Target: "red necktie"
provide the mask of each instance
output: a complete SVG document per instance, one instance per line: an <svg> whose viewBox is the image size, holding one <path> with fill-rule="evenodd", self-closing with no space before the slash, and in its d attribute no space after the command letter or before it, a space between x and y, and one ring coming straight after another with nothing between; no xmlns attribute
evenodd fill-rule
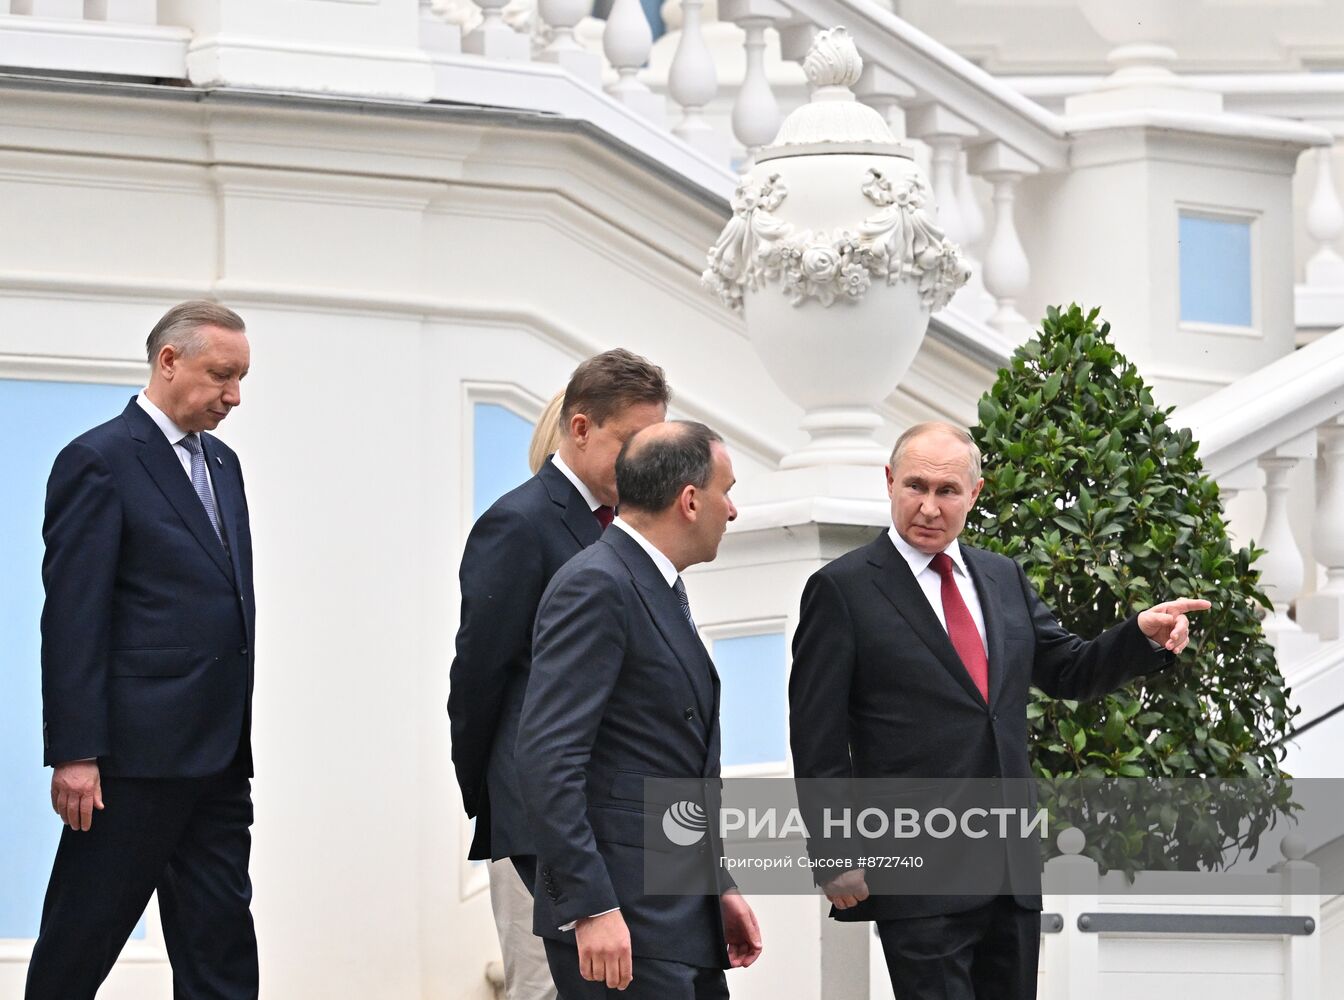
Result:
<svg viewBox="0 0 1344 1000"><path fill-rule="evenodd" d="M614 518L614 510L611 506L605 505L599 505L593 512L602 529L606 529L611 523Z"/></svg>
<svg viewBox="0 0 1344 1000"><path fill-rule="evenodd" d="M930 565L941 576L941 596L947 629L950 639L969 675L984 699L988 703L988 666L986 653L978 629L953 577L954 563L946 553L939 553L933 557Z"/></svg>

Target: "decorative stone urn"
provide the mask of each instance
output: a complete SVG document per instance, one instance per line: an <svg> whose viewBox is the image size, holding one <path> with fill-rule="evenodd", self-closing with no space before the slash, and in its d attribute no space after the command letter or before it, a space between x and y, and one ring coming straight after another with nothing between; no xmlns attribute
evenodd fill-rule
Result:
<svg viewBox="0 0 1344 1000"><path fill-rule="evenodd" d="M959 250L937 227L928 186L907 148L898 143L880 113L858 102L850 88L858 81L863 64L846 29L839 27L819 33L802 66L814 89L812 101L789 114L772 145L761 150L733 196L733 216L710 251L702 282L730 308L743 311L749 336L772 379L806 411L802 424L811 442L780 461L783 469L838 465L882 465L888 448L873 437L883 422L875 409L907 372L924 338L931 312L943 307L970 276Z"/></svg>

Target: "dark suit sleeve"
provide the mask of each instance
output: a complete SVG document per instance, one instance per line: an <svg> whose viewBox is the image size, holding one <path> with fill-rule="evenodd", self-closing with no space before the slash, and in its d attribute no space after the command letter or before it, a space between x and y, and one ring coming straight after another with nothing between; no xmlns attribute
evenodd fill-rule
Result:
<svg viewBox="0 0 1344 1000"><path fill-rule="evenodd" d="M450 669L450 689L447 707L450 720L452 757L468 816L478 814L493 739L497 730L503 699L513 671L521 670L528 660L534 613L546 582L539 539L532 524L519 512L493 507L477 521L469 536L460 568L461 613L454 661Z"/></svg>
<svg viewBox="0 0 1344 1000"><path fill-rule="evenodd" d="M1174 655L1165 650L1154 650L1137 625L1137 615L1133 615L1089 641L1066 631L1031 586L1020 566L1017 566L1019 581L1026 599L1035 636L1035 655L1033 665L1033 684L1052 697L1082 700L1102 695L1139 676L1164 668L1174 662Z"/></svg>
<svg viewBox="0 0 1344 1000"><path fill-rule="evenodd" d="M113 596L122 530L122 506L113 475L101 455L84 445L70 444L57 457L48 482L43 535L45 546L42 574L46 596L41 619L42 646L41 650L45 762L49 765L108 755L112 750L109 741L108 710L109 661Z"/></svg>
<svg viewBox="0 0 1344 1000"><path fill-rule="evenodd" d="M856 661L856 640L848 609L837 584L828 574L816 573L807 582L801 600L800 620L793 641L793 658L789 682L790 740L795 775L800 778L850 778L852 771L849 745L849 701Z"/></svg>
<svg viewBox="0 0 1344 1000"><path fill-rule="evenodd" d="M588 814L586 767L608 701L619 678L626 653L629 611L624 588L611 575L587 567L559 578L540 606L534 635L532 669L520 721L516 754L522 794L536 838L539 870L555 886L554 911L560 924L609 910L620 905L604 860L599 852Z"/></svg>

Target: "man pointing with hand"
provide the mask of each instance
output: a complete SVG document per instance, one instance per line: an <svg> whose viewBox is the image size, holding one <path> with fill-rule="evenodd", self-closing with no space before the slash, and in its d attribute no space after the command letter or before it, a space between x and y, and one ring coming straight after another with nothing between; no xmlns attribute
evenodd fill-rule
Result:
<svg viewBox="0 0 1344 1000"><path fill-rule="evenodd" d="M913 426L897 442L886 470L892 529L812 575L803 593L790 680L790 731L795 773L801 779L1031 779L1026 709L1032 686L1054 697L1076 699L1099 696L1137 677L1169 666L1190 641L1187 614L1210 608L1205 600L1178 599L1156 604L1088 641L1066 631L1036 594L1016 561L957 541L982 487L979 451L966 430L943 422ZM875 920L895 992L907 1000L1027 1000L1036 996L1041 897L986 884L984 895L870 895L863 868L853 868L823 886L838 920Z"/></svg>

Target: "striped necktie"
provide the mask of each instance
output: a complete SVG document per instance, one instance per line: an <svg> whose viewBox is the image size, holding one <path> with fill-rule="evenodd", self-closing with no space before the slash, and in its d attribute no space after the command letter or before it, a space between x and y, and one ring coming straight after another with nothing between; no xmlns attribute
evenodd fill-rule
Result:
<svg viewBox="0 0 1344 1000"><path fill-rule="evenodd" d="M692 630L697 631L690 609L688 597L682 580L679 575L674 583L672 588L677 598L681 610Z"/></svg>
<svg viewBox="0 0 1344 1000"><path fill-rule="evenodd" d="M210 487L206 465L201 443L197 434L193 433L185 436L179 443L191 454L190 478L194 489L203 506L218 539L223 543L215 502Z"/></svg>

